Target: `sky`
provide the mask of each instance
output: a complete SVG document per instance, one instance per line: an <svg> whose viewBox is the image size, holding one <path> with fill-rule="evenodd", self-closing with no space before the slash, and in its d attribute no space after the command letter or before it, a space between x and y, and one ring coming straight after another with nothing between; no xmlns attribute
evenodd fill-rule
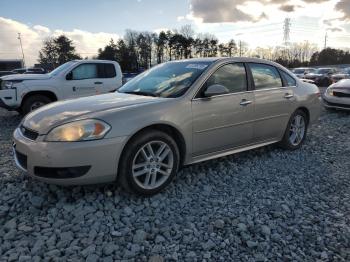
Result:
<svg viewBox="0 0 350 262"><path fill-rule="evenodd" d="M321 49L324 45L325 34L327 33L327 46L338 48L350 48L350 0L219 0L101 0L97 1L91 0L20 0L14 1L0 0L0 59L21 58L21 51L17 33L21 34L26 64L30 66L37 62L38 53L42 45L44 39L62 34L66 35L73 40L78 52L84 57L96 55L98 48L104 47L111 39L116 40L123 37L126 29L156 32L163 30L179 29L182 25L191 24L197 33L208 33L215 34L221 43L231 39L246 41L250 48L281 45L283 41L283 22L286 17L291 18L290 35L290 42L297 42L307 41L317 44Z"/></svg>

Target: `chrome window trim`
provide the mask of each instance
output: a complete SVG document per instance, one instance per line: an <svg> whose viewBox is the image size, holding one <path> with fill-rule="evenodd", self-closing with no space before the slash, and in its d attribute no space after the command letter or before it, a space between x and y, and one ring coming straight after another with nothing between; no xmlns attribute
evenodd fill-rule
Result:
<svg viewBox="0 0 350 262"><path fill-rule="evenodd" d="M247 91L239 92L223 94L219 95L217 95L209 97L203 97L193 98L192 101L205 100L209 100L217 98L229 96L240 95L249 93L253 93L255 91L253 90L249 90Z"/></svg>

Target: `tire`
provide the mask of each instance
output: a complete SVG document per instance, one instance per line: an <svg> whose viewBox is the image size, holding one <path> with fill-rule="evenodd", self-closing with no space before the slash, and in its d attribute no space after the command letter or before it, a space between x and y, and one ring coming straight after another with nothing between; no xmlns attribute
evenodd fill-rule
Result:
<svg viewBox="0 0 350 262"><path fill-rule="evenodd" d="M130 141L126 146L121 157L119 167L118 181L125 190L136 194L148 196L156 194L164 189L171 181L177 173L179 168L180 158L179 150L177 145L173 138L167 134L163 132L155 130L148 130L139 134ZM153 158L148 146L150 145L154 154ZM165 154L169 149L169 154ZM166 156L162 161L161 159L166 155Z"/></svg>
<svg viewBox="0 0 350 262"><path fill-rule="evenodd" d="M21 113L25 115L34 110L44 105L51 103L52 101L50 98L44 95L39 95L39 94L37 95L32 95L25 99L21 107Z"/></svg>
<svg viewBox="0 0 350 262"><path fill-rule="evenodd" d="M282 140L280 141L279 145L283 148L289 150L295 150L301 147L304 142L307 135L308 122L308 118L305 112L301 110L296 110L292 115L289 121L285 132ZM300 131L300 132L296 131L295 127L293 131L290 129L294 128L291 126L296 126L295 122L300 116L304 124L304 128L303 129L301 124L299 129L296 129ZM292 132L296 132L300 135L297 136L293 136L292 138ZM296 139L294 143L292 142L294 137ZM302 137L299 136L302 134Z"/></svg>

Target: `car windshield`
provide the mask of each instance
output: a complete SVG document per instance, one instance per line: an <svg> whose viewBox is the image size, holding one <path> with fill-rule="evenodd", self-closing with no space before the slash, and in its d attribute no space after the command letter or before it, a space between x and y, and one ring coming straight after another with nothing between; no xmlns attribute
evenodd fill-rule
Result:
<svg viewBox="0 0 350 262"><path fill-rule="evenodd" d="M71 61L67 62L58 67L49 73L50 76L55 76L59 74L60 73L65 70L73 64L75 63L74 61Z"/></svg>
<svg viewBox="0 0 350 262"><path fill-rule="evenodd" d="M184 94L194 82L205 70L212 62L177 61L161 64L141 74L128 82L117 91L121 93L128 93L140 95L144 95L162 97L178 97Z"/></svg>
<svg viewBox="0 0 350 262"><path fill-rule="evenodd" d="M316 70L316 74L325 74L331 71L331 69L324 68L322 69L318 69Z"/></svg>
<svg viewBox="0 0 350 262"><path fill-rule="evenodd" d="M303 74L305 71L305 69L295 69L292 71L296 74Z"/></svg>

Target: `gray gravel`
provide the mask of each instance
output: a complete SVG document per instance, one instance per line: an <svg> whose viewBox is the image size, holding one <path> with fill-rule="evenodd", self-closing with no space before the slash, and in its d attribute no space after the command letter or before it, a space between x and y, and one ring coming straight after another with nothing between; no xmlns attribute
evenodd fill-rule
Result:
<svg viewBox="0 0 350 262"><path fill-rule="evenodd" d="M124 260L147 261L224 261L231 260L254 261L350 261L350 114L339 112L323 112L319 123L311 128L305 145L299 150L292 152L284 151L272 146L194 165L183 169L175 180L164 192L151 198L142 198L127 194L114 185L63 188L37 182L25 176L16 169L11 154L11 135L21 118L16 114L0 110L0 261L107 261Z"/></svg>

